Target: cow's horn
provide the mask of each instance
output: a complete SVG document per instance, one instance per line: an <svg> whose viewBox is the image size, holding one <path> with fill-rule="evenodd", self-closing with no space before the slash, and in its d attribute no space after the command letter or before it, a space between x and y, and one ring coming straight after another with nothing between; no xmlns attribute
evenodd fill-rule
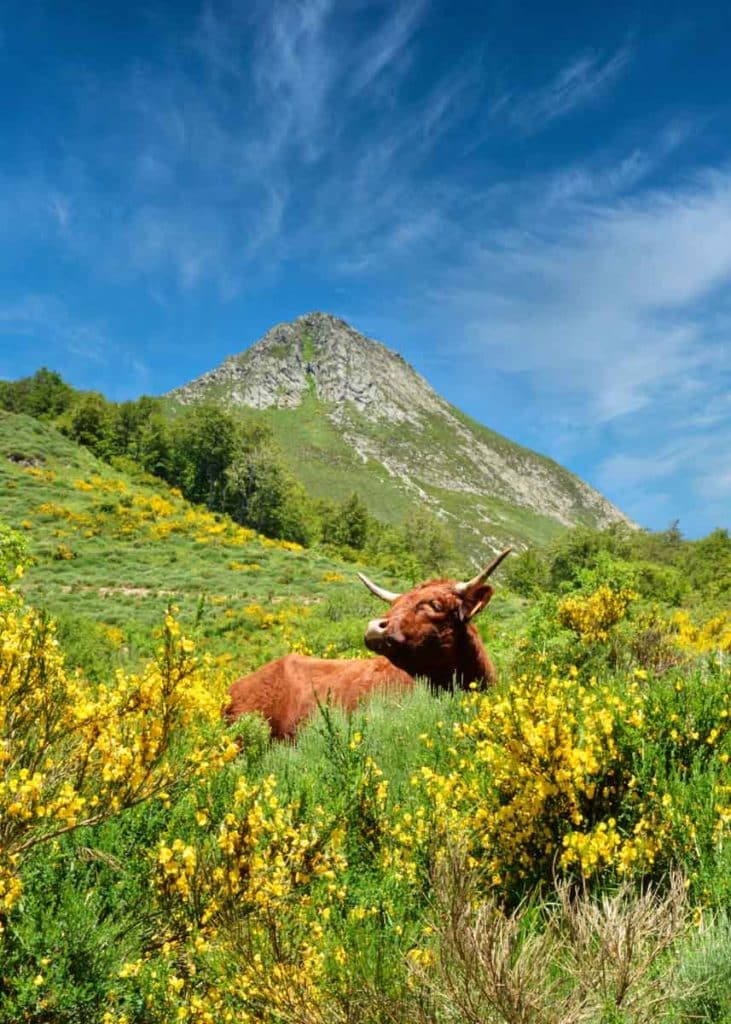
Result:
<svg viewBox="0 0 731 1024"><path fill-rule="evenodd" d="M456 592L463 595L468 593L480 586L497 568L500 564L511 552L513 548L508 548L501 553L483 570L476 576L468 582L458 583L455 587Z"/></svg>
<svg viewBox="0 0 731 1024"><path fill-rule="evenodd" d="M389 591L379 586L369 579L365 574L358 572L357 576L372 593L376 596L387 602L392 603L401 595L398 593Z"/></svg>

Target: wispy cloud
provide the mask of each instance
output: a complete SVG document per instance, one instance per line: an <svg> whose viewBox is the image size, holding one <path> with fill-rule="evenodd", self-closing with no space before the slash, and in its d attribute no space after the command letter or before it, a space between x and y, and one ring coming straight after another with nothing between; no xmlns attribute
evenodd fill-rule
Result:
<svg viewBox="0 0 731 1024"><path fill-rule="evenodd" d="M48 207L59 228L63 230L68 226L71 212L71 205L68 199L63 195L54 191L48 198Z"/></svg>
<svg viewBox="0 0 731 1024"><path fill-rule="evenodd" d="M103 328L98 323L74 321L55 297L39 294L29 294L0 304L0 335L11 336L24 336L30 338L42 338L44 343L59 347L69 353L98 363L107 361L112 353L113 346Z"/></svg>
<svg viewBox="0 0 731 1024"><path fill-rule="evenodd" d="M323 144L323 127L333 88L342 70L336 48L328 44L333 0L309 0L301 4L273 3L269 9L269 16L262 19L256 43L252 77L261 102L275 115L267 118L267 129L271 130L271 149L267 155L270 164L278 157L282 148L289 148L295 141L306 158L313 159L321 153Z"/></svg>
<svg viewBox="0 0 731 1024"><path fill-rule="evenodd" d="M111 280L142 276L159 295L162 280L185 292L212 281L226 298L271 275L286 260L311 258L311 249L335 266L369 267L378 248L394 254L438 231L443 213L423 172L428 158L465 114L465 97L476 85L475 65L470 61L435 78L396 112L383 95L395 96L410 68L426 0L406 0L372 7L365 32L335 0L238 4L207 0L191 33L174 41L157 66L137 62L122 79L79 92L79 118L86 121L93 147L75 149L73 162L49 169L34 187L10 181L7 204L17 207L18 193L57 236L57 243Z"/></svg>
<svg viewBox="0 0 731 1024"><path fill-rule="evenodd" d="M537 442L550 437L552 450L565 458L603 449L610 437L614 455L601 461L593 478L629 510L651 507L640 499L645 487L658 494L666 482L677 489L681 478L699 501L712 502L723 522L722 500L731 502L728 452L731 448L731 351L727 340L730 324L727 298L731 275L731 167L698 174L678 186L635 191L631 198L603 194L600 201L576 203L572 194L560 202L555 193L531 201L516 188L512 226L475 225L464 243L463 257L434 289L424 315L459 324L462 358L488 379L497 371L515 386L523 401L532 394L522 416L527 435Z"/></svg>
<svg viewBox="0 0 731 1024"><path fill-rule="evenodd" d="M553 121L593 102L605 94L609 88L618 78L631 60L633 52L629 45L624 45L608 56L596 51L589 51L574 57L545 85L531 92L512 91L504 92L492 104L491 113L493 117L505 119L523 132L530 133L544 129Z"/></svg>
<svg viewBox="0 0 731 1024"><path fill-rule="evenodd" d="M120 341L105 319L76 313L55 295L37 292L25 294L11 298L0 296L0 379L15 378L35 372L42 364L54 369L63 368L64 376L80 388L103 391L109 398L126 398L150 390L151 371L146 359L136 355L131 345Z"/></svg>
<svg viewBox="0 0 731 1024"><path fill-rule="evenodd" d="M368 38L357 54L352 82L353 89L359 92L373 85L385 70L393 71L395 62L399 61L402 66L396 68L398 75L402 72L404 62L408 65L407 48L413 38L426 5L426 0L410 0L410 3L394 4L390 15L372 36Z"/></svg>
<svg viewBox="0 0 731 1024"><path fill-rule="evenodd" d="M731 171L702 176L690 185L673 190L648 191L628 200L582 207L580 218L567 206L556 208L554 196L540 218L534 203L525 212L525 217L540 225L540 230L516 227L487 233L475 240L469 274L454 274L444 293L452 308L468 312L464 332L479 348L498 358L504 370L531 371L542 377L547 391L555 389L584 403L595 420L606 421L639 411L659 396L682 395L708 371L719 350L707 333L709 310L698 305L712 300L716 289L731 280Z"/></svg>
<svg viewBox="0 0 731 1024"><path fill-rule="evenodd" d="M643 443L644 453L620 452L610 455L599 464L597 471L597 481L600 486L616 496L618 501L647 507L648 513L658 502L660 507L668 505L665 494L677 491L679 485L703 507L696 515L701 515L708 525L728 523L728 510L731 505L731 464L728 453L731 448L731 420L727 415L724 423L715 425L713 430L700 430L683 434L678 430L668 430L672 440L665 445L657 434L653 435L652 444Z"/></svg>
<svg viewBox="0 0 731 1024"><path fill-rule="evenodd" d="M618 153L610 149L593 154L587 159L564 164L555 171L543 176L540 186L542 201L549 207L553 202L559 207L575 204L593 203L614 200L637 189L670 158L689 145L701 129L700 120L678 117L668 122L655 134L644 128L642 141Z"/></svg>
<svg viewBox="0 0 731 1024"><path fill-rule="evenodd" d="M78 115L93 146L75 148L73 160L46 170L33 188L15 181L7 192L10 207L37 205L15 221L43 221L54 242L113 281L141 277L158 295L164 287L187 292L212 281L226 299L271 277L286 261L311 259L352 274L364 274L423 245L443 246L462 198L458 172L442 181L433 168L451 159L450 138L485 102L483 48L464 54L460 64L427 76L416 90L403 88L416 60L427 0L402 0L369 6L366 23L356 6L328 0L256 2L242 7L231 0L206 0L191 32L171 40L155 66L138 60L123 77L80 89ZM605 90L630 58L627 47L609 56L589 52L570 61L543 90L501 102L507 119L526 128L533 116L545 122ZM559 200L602 187L587 169L577 169L550 185ZM643 157L637 152L617 174L625 183L644 174Z"/></svg>

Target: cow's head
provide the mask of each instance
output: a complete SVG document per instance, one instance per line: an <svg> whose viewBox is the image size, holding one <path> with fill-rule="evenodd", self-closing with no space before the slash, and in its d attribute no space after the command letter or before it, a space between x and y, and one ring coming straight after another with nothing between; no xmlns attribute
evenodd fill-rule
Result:
<svg viewBox="0 0 731 1024"><path fill-rule="evenodd" d="M407 593L399 594L383 589L359 572L358 577L377 596L390 604L389 610L381 617L370 622L365 635L366 646L371 650L386 657L394 664L412 675L423 675L440 682L450 681L455 674L467 676L473 668L467 662L476 643L484 651L471 621L489 602L495 590L486 580L512 549L506 549L476 576L467 582L451 580L432 580L419 585Z"/></svg>

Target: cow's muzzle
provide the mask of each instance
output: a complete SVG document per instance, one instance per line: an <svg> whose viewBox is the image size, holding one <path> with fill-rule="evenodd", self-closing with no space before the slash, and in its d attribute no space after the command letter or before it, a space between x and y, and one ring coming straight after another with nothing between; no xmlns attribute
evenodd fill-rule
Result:
<svg viewBox="0 0 731 1024"><path fill-rule="evenodd" d="M390 629L388 619L376 619L369 622L365 635L365 644L371 650L377 652L385 652L404 643L405 638L399 629Z"/></svg>
<svg viewBox="0 0 731 1024"><path fill-rule="evenodd" d="M378 652L383 650L389 646L389 639L387 631L388 623L386 619L377 619L371 621L368 625L365 635L365 644L370 650Z"/></svg>

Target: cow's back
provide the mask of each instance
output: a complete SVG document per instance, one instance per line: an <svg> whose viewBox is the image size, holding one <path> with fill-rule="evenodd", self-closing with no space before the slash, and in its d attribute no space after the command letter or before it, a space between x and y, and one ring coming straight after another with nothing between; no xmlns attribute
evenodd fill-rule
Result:
<svg viewBox="0 0 731 1024"><path fill-rule="evenodd" d="M230 701L224 713L227 720L232 721L245 713L260 712L269 723L273 737L280 739L293 737L299 724L313 713L318 704L331 700L351 712L363 698L379 690L407 689L413 686L413 678L384 658L339 660L319 659L297 654L290 654L265 665L251 674L235 681L229 689Z"/></svg>

